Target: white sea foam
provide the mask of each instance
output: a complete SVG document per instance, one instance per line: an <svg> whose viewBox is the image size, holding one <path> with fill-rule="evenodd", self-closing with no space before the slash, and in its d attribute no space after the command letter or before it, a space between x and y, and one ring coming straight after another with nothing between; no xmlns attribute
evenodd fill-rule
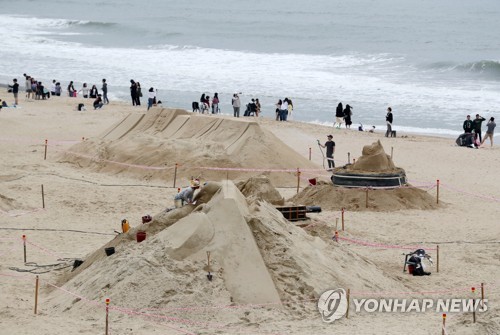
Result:
<svg viewBox="0 0 500 335"><path fill-rule="evenodd" d="M80 34L65 30L72 25L85 25L91 22L59 19L46 19L0 15L0 38L3 42L1 54L0 73L7 75L18 75L27 71L40 78L57 78L62 81L96 82L105 75L110 83L118 83L125 86L129 79L137 79L145 86L166 89L184 96L189 92L220 92L222 97L229 99L228 93L239 91L252 96L260 97L269 107L279 98L287 96L294 99L297 118L306 121L317 119L324 121L333 120L332 113L338 101L348 102L354 107L353 121L368 124L379 124L384 121L386 106L394 106L396 124L403 124L409 131L455 135L455 129L460 130L463 115L479 112L499 117L493 109L500 104L499 83L462 80L451 81L434 78L406 63L404 57L387 54L373 54L319 55L280 53L262 53L159 44L145 48L123 48L101 47L74 42L55 40L53 35Z"/></svg>

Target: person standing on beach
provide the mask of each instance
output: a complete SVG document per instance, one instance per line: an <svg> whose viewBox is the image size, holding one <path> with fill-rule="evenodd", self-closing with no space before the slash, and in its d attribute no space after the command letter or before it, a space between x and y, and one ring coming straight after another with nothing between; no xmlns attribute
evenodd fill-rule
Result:
<svg viewBox="0 0 500 335"><path fill-rule="evenodd" d="M56 81L55 78L52 82L51 87L51 95L54 96L56 95Z"/></svg>
<svg viewBox="0 0 500 335"><path fill-rule="evenodd" d="M290 99L288 99L287 117L288 120L288 117L292 118L293 106L292 100Z"/></svg>
<svg viewBox="0 0 500 335"><path fill-rule="evenodd" d="M17 82L17 79L13 79L13 85L11 86L13 95L14 95L14 99L15 101L14 106L16 106L18 105L18 101L19 85Z"/></svg>
<svg viewBox="0 0 500 335"><path fill-rule="evenodd" d="M143 96L141 86L139 82L136 83L137 87L136 102L137 107L141 105L140 98Z"/></svg>
<svg viewBox="0 0 500 335"><path fill-rule="evenodd" d="M156 93L153 87L150 87L149 91L148 89L148 106L147 110L148 110L152 107L155 102L156 98Z"/></svg>
<svg viewBox="0 0 500 335"><path fill-rule="evenodd" d="M333 136L328 134L327 138L327 142L323 145L320 144L318 139L318 143L322 148L326 148L326 157L328 161L328 167L329 169L333 169L335 167L333 155L334 155L335 147L335 142L332 140Z"/></svg>
<svg viewBox="0 0 500 335"><path fill-rule="evenodd" d="M479 138L479 142L482 142L481 130L482 122L486 120L483 116L482 118L479 114L476 114L476 118L473 121L473 127L476 139L478 136Z"/></svg>
<svg viewBox="0 0 500 335"><path fill-rule="evenodd" d="M15 102L14 101L14 106L17 106L18 104L18 100L19 84L17 83L17 79L13 79L13 85L9 85L9 87L10 89L11 87L14 98Z"/></svg>
<svg viewBox="0 0 500 335"><path fill-rule="evenodd" d="M392 131L392 127L393 119L392 108L390 107L387 108L386 120L387 126L387 130L385 136L385 137L389 137Z"/></svg>
<svg viewBox="0 0 500 335"><path fill-rule="evenodd" d="M67 89L69 97L74 97L75 95L74 96L75 89L73 85L73 81L69 81L71 82L69 83Z"/></svg>
<svg viewBox="0 0 500 335"><path fill-rule="evenodd" d="M218 92L214 93L214 97L212 99L212 114L219 114L220 112L219 106L218 108L219 103Z"/></svg>
<svg viewBox="0 0 500 335"><path fill-rule="evenodd" d="M82 92L83 98L88 98L89 96L89 89L87 85L87 83L83 83L83 85L81 89L80 88L79 92ZM95 97L96 96L92 97L95 98Z"/></svg>
<svg viewBox="0 0 500 335"><path fill-rule="evenodd" d="M491 117L486 126L487 126L487 130L485 134L484 138L481 142L481 146L488 138L490 139L491 147L493 147L493 142L494 130L496 126L496 122L495 124L494 119L495 121L494 117Z"/></svg>
<svg viewBox="0 0 500 335"><path fill-rule="evenodd" d="M130 90L131 97L133 106L135 106L137 101L137 85L134 80L131 79L130 82L131 83Z"/></svg>
<svg viewBox="0 0 500 335"><path fill-rule="evenodd" d="M238 119L240 115L240 111L241 103L238 94L235 93L234 95L233 93L232 104L234 112L234 117L238 117Z"/></svg>
<svg viewBox="0 0 500 335"><path fill-rule="evenodd" d="M25 84L26 94L26 98L29 99L32 92L31 85L31 77L28 75L26 75L25 78Z"/></svg>
<svg viewBox="0 0 500 335"><path fill-rule="evenodd" d="M280 121L287 121L288 107L288 98L285 98L282 103L280 109Z"/></svg>
<svg viewBox="0 0 500 335"><path fill-rule="evenodd" d="M98 96L99 95L98 90L95 84L94 84L90 90L90 98L96 99Z"/></svg>
<svg viewBox="0 0 500 335"><path fill-rule="evenodd" d="M344 118L346 129L351 127L350 126L352 125L352 121L351 119L352 113L351 109L352 107L348 104L346 104L346 106L343 112L344 114Z"/></svg>
<svg viewBox="0 0 500 335"><path fill-rule="evenodd" d="M258 98L257 97L255 101L256 107L256 112L255 110L256 116L257 117L259 117L259 114L261 110L261 106L260 102Z"/></svg>
<svg viewBox="0 0 500 335"><path fill-rule="evenodd" d="M467 115L467 117L463 124L463 129L465 133L472 133L473 127L473 122L470 118L470 115Z"/></svg>
<svg viewBox="0 0 500 335"><path fill-rule="evenodd" d="M336 119L336 120L334 123L334 127L340 128L342 123L343 123L344 114L343 109L343 105L340 101L336 109L336 115L335 113Z"/></svg>
<svg viewBox="0 0 500 335"><path fill-rule="evenodd" d="M101 91L102 89L102 95L103 103L108 104L109 104L109 100L107 96L107 86L106 79L102 79L102 86Z"/></svg>
<svg viewBox="0 0 500 335"><path fill-rule="evenodd" d="M276 106L276 120L277 122L280 118L280 110L282 102L282 101L283 100L279 99L275 106Z"/></svg>

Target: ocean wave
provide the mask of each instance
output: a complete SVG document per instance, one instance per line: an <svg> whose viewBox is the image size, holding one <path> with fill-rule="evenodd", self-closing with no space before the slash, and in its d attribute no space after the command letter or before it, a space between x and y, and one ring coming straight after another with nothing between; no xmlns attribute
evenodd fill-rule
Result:
<svg viewBox="0 0 500 335"><path fill-rule="evenodd" d="M44 18L24 16L12 15L0 15L0 19L2 22L2 26L7 26L21 30L31 31L42 28L65 28L73 26L92 27L110 27L116 25L116 23L110 22L93 21L85 20L76 20L60 19Z"/></svg>
<svg viewBox="0 0 500 335"><path fill-rule="evenodd" d="M112 22L93 21L79 20L70 20L67 25L69 26L78 25L76 26L95 27L112 27L116 25L116 23Z"/></svg>
<svg viewBox="0 0 500 335"><path fill-rule="evenodd" d="M433 63L429 66L431 70L436 70L439 72L450 72L469 73L478 74L495 77L496 78L500 77L500 61L492 60L480 60L480 61L457 64L453 62L437 62Z"/></svg>

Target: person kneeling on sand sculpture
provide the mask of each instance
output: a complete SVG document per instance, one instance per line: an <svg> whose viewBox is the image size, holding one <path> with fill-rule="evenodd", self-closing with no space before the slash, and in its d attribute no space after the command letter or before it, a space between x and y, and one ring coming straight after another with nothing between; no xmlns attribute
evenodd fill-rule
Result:
<svg viewBox="0 0 500 335"><path fill-rule="evenodd" d="M194 192L200 187L200 181L197 179L191 181L191 185L190 186L183 189L174 197L175 202L176 202L181 199L181 203L183 207L186 203L190 205L193 201Z"/></svg>

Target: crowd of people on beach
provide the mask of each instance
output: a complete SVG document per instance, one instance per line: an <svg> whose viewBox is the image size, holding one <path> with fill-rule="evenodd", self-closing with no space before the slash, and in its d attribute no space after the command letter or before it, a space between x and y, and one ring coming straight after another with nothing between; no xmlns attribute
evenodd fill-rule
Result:
<svg viewBox="0 0 500 335"><path fill-rule="evenodd" d="M465 139L464 146L479 148L488 138L492 147L493 143L494 130L496 126L494 117L491 117L486 125L487 129L483 139L481 134L482 130L482 123L487 120L477 113L475 117L472 121L470 115L467 115L466 119L463 123L464 137ZM471 142L470 145L466 143ZM471 138L468 141L467 138Z"/></svg>
<svg viewBox="0 0 500 335"><path fill-rule="evenodd" d="M221 114L219 94L216 91L211 99L207 93L203 93L198 101L192 102L192 112L198 112L204 114ZM244 117L251 116L258 117L261 112L261 104L258 98L252 98L246 105L245 111L242 113ZM241 101L239 95L240 93L234 93L231 100L231 105L233 109L233 116L239 118L240 116L241 105Z"/></svg>
<svg viewBox="0 0 500 335"><path fill-rule="evenodd" d="M55 96L62 96L63 94L61 83L55 79L53 79L49 90L42 82L37 80L33 77L25 73L23 74L25 85L25 96L26 100L32 99L35 100L45 100ZM86 83L83 83L81 90L76 90L74 86L74 82L71 80L67 86L67 97L76 98L80 92L83 99L94 99L93 105L94 109L98 109L102 108L104 104L109 104L107 83L106 79L102 79L101 94L100 94L96 85L94 84L90 89ZM19 99L20 85L18 82L17 78L14 78L12 85L9 85L9 92L13 93L14 99L13 108L19 105ZM84 104L78 104L78 110L85 110ZM7 107L6 101L3 107Z"/></svg>
<svg viewBox="0 0 500 335"><path fill-rule="evenodd" d="M483 139L482 132L482 123L487 120L478 114L473 120L469 114L463 123L464 139L469 137L473 147L479 148L488 138L492 147L493 145L494 130L496 126L494 117L490 118L486 125L487 129ZM85 81L79 90L75 89L73 80L69 82L66 89L68 97L76 97L80 94L85 99L94 99L93 104L94 110L101 109L104 105L109 104L107 80L103 78L100 92L95 83L91 87ZM63 95L61 83L53 79L49 89L40 81L24 72L25 92L26 99L45 100L51 97ZM205 93L201 95L199 102L192 103L193 112L221 114L219 94L215 92L212 97ZM347 130L352 126L353 107L348 104L344 105L339 101L335 111L335 119L333 126L339 130L344 123ZM292 100L287 97L275 103L275 121L286 121L292 116L293 108ZM130 79L130 93L133 106L141 106L142 91L140 82ZM258 98L252 98L245 106L243 117L251 116L258 117L261 113L261 104ZM384 137L395 137L396 133L392 128L394 119L392 108L388 106L385 118L387 129ZM13 79L12 84L7 86L14 97L13 108L19 104L20 85L17 79ZM233 93L231 101L233 116L239 118L241 108L240 93ZM157 100L157 91L151 86L147 93L148 102L147 110L154 106L161 105L161 101ZM80 103L77 110L85 110L84 103ZM0 107L9 107L6 101L2 101ZM358 131L364 131L363 124L359 124ZM369 132L374 132L376 126L372 126Z"/></svg>

